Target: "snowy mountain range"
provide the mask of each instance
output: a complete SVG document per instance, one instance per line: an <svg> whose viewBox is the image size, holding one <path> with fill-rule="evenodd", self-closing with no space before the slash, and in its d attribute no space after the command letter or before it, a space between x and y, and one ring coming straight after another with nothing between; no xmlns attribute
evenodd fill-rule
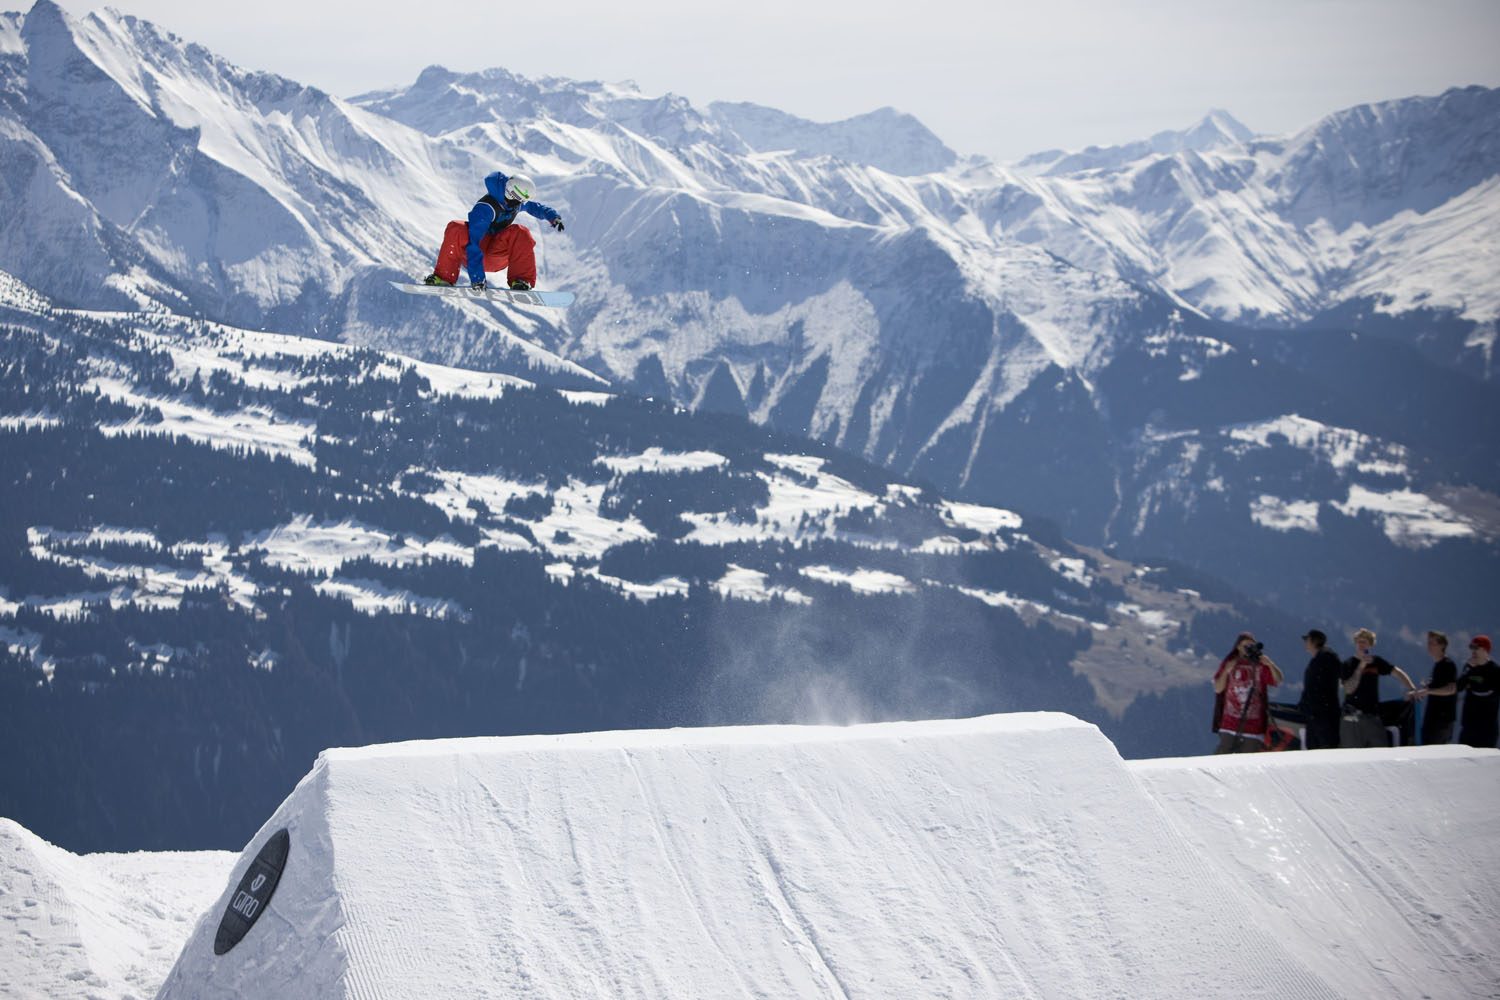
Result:
<svg viewBox="0 0 1500 1000"><path fill-rule="evenodd" d="M1255 138L1255 133L1225 110L1215 109L1193 126L1184 130L1164 130L1147 139L1115 146L1103 147L1092 146L1077 152L1056 149L1030 155L1015 164L1015 168L1031 173L1058 176L1090 170L1123 168L1137 161L1156 155L1170 155L1189 151L1203 153L1237 146Z"/></svg>
<svg viewBox="0 0 1500 1000"><path fill-rule="evenodd" d="M348 99L237 66L145 22L107 9L78 20L47 0L0 18L0 263L12 320L47 344L81 324L93 330L78 360L143 327L164 338L219 331L212 358L178 362L195 347L141 347L118 371L37 369L73 388L54 414L18 389L1 418L16 439L99 418L125 435L172 427L188 440L239 440L301 470L323 442L397 412L388 386L367 402L352 381L409 366L363 348L494 375L418 376L613 395L603 413L624 420L626 393L729 419L697 425L736 438L746 416L778 441L737 464L709 431L647 433L630 456L588 436L587 460L532 452L504 481L549 484L527 529L535 558L623 594L678 578L689 589L756 580L785 598L814 582L850 590L888 574L928 593L909 566L827 562L745 578L718 562L678 577L667 554L612 573L585 525L547 521L568 489L608 490L596 458L703 452L726 458L736 485L697 484L730 497L750 481L757 512L780 476L819 494L824 466L767 464L766 454L860 455L885 469L854 506L889 505L888 486L927 482L951 502L1041 514L1063 526L1049 550L1119 588L1165 560L1262 601L1257 628L1372 625L1410 657L1422 629L1491 630L1488 575L1500 550L1500 419L1494 380L1500 269L1490 251L1500 231L1500 91L1472 87L1341 111L1290 137L1252 136L1226 112L1130 146L1038 155L1012 167L956 155L916 120L888 109L825 126L756 105L695 105L633 86L427 69L411 85ZM69 572L42 592L69 601L141 578L148 596L161 575L67 563L100 547L190 563L173 598L210 586L241 594L235 614L270 614L265 586L216 573L234 542L265 574L322 572L319 597L351 608L468 609L461 599L377 574L341 578L331 563L285 566L259 535L281 531L288 551L334 545L320 525L374 546L338 556L387 568L414 536L420 561L446 530L484 547L479 507L528 509L519 494L467 491L419 456L367 488L403 492L406 471L454 508L434 527L427 499L365 536L342 498L297 511L280 496L251 529L167 538L81 509L62 535L24 536L13 568L41 559ZM542 283L578 292L566 315L402 296L386 281L426 273L446 220L463 215L492 169L526 169L569 222L565 237L541 234ZM259 374L239 390L260 329L331 342L326 404L346 411L337 431L281 375ZM1176 611L1112 591L1084 609L1058 605L1054 570L1023 599L1107 628L1110 600L1182 623ZM1101 692L1102 662L1090 696L1113 711L1172 684ZM930 505L917 546L958 528ZM34 566L5 581L7 606L24 604ZM1245 597L1216 599L1227 632ZM591 412L568 403L542 406L551 417ZM1220 586L1177 577L1166 593ZM302 341L271 354L312 357ZM1075 650L1044 660L1079 668Z"/></svg>
<svg viewBox="0 0 1500 1000"><path fill-rule="evenodd" d="M1031 158L1014 169L954 154L917 121L888 109L827 126L748 104L697 108L681 97L647 95L634 86L428 69L410 86L345 100L283 79L240 69L145 22L106 10L77 21L48 1L0 20L0 182L12 211L0 233L0 266L66 306L162 308L231 324L311 335L578 388L605 383L826 440L976 501L1050 511L1080 540L1149 552L1152 521L1130 499L1184 483L1137 480L1139 443L1162 428L1120 419L1122 358L1150 357L1130 378L1214 381L1213 369L1263 363L1268 341L1287 354L1277 372L1308 367L1262 329L1356 331L1376 341L1362 367L1408 363L1391 341L1422 353L1424 378L1453 371L1451 394L1489 396L1500 287L1489 247L1500 233L1500 92L1475 87L1346 110L1289 137L1253 137L1226 112L1131 146ZM575 288L580 302L566 317L523 315L478 304L397 300L384 279L426 272L445 220L462 214L494 166L529 170L570 222L567 237L542 241L543 282ZM1309 419L1442 464L1458 442L1372 427L1365 413L1325 420L1323 390L1255 419ZM1398 486L1441 520L1453 492L1493 491L1493 482L1413 470ZM1365 511L1339 470L1336 484L1311 496L1264 491L1275 500ZM1198 495L1238 477L1187 470ZM1240 419L1168 427L1223 437ZM1263 524L1246 501L1235 523L1248 532ZM1254 395L1286 396L1282 383L1257 380Z"/></svg>

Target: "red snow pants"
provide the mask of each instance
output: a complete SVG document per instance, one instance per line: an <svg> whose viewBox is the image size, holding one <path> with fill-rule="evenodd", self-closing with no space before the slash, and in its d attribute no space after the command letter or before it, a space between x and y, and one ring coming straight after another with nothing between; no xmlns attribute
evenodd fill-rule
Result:
<svg viewBox="0 0 1500 1000"><path fill-rule="evenodd" d="M536 282L535 241L529 229L523 225L511 224L497 232L480 237L480 246L484 254L484 270L489 273L508 270L508 280L522 280L534 286ZM455 220L447 225L434 270L438 277L455 284L461 271L466 267L469 238L469 227L467 221Z"/></svg>

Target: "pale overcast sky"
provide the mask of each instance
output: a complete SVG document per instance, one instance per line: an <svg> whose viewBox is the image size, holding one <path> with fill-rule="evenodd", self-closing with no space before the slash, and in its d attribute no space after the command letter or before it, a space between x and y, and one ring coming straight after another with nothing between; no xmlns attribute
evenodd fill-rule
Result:
<svg viewBox="0 0 1500 1000"><path fill-rule="evenodd" d="M1041 149L1117 143L1192 124L1211 108L1223 107L1259 133L1291 132L1340 107L1471 84L1500 85L1500 0L1036 0L1023 4L978 0L828 2L787 0L717 4L693 0L563 0L511 3L391 3L386 0L270 0L222 5L195 0L119 0L111 6L150 20L250 68L271 71L343 96L411 82L423 67L437 63L461 72L499 65L524 75L636 81L650 93L679 93L701 106L713 100L749 100L825 122L888 105L915 114L955 150L1011 160ZM67 1L63 6L77 16L100 5Z"/></svg>

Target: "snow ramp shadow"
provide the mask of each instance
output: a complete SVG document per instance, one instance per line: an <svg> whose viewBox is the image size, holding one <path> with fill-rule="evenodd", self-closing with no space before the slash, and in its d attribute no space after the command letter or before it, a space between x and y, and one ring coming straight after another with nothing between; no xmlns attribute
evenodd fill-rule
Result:
<svg viewBox="0 0 1500 1000"><path fill-rule="evenodd" d="M200 921L158 997L162 1000L252 996L343 997L1037 997L1319 997L1341 995L1215 888L1217 873L1167 818L1098 729L1063 714L1023 714L966 720L849 727L759 727L424 742L328 751L246 849L218 902ZM283 829L289 844L273 896L256 899L257 860ZM257 917L231 949L216 955L226 914Z"/></svg>

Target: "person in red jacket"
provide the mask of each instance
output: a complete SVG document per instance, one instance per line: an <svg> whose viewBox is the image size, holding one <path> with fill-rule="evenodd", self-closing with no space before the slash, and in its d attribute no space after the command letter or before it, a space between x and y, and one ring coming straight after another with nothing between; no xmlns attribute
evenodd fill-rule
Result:
<svg viewBox="0 0 1500 1000"><path fill-rule="evenodd" d="M1255 752L1264 749L1268 725L1268 689L1281 683L1283 676L1281 669L1264 654L1263 647L1250 632L1243 632L1237 638L1234 649L1222 661L1213 679L1213 686L1222 706L1219 711L1217 753Z"/></svg>

